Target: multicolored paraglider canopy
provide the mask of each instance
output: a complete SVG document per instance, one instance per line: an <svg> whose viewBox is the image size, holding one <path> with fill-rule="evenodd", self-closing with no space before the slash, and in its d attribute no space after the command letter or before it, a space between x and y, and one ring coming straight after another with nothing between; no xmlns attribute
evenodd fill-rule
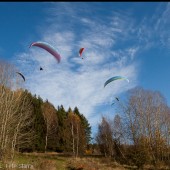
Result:
<svg viewBox="0 0 170 170"><path fill-rule="evenodd" d="M58 64L60 62L61 58L61 57L57 52L54 47L49 44L45 42L42 42L38 41L40 42L35 42L30 45L30 47L35 46L39 47L44 49L54 56L58 61Z"/></svg>
<svg viewBox="0 0 170 170"><path fill-rule="evenodd" d="M126 78L121 76L115 76L109 79L104 83L104 87L111 82L116 80L123 79L127 80L128 82L130 81Z"/></svg>

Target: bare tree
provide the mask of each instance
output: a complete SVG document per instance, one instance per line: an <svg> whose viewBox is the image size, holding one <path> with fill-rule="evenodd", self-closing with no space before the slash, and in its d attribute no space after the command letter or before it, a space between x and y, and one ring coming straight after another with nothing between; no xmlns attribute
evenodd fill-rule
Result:
<svg viewBox="0 0 170 170"><path fill-rule="evenodd" d="M57 128L58 120L57 116L56 111L53 105L46 101L47 102L43 103L42 107L44 119L46 123L46 136L45 151L46 152L48 144L48 139L49 139L54 135L55 135Z"/></svg>
<svg viewBox="0 0 170 170"><path fill-rule="evenodd" d="M84 135L83 130L81 124L80 118L75 113L71 111L70 112L69 110L67 119L66 121L67 127L66 131L67 129L67 142L69 146L70 144L72 148L72 152L74 157L78 157L79 156L79 152L81 149L80 145L82 144L83 147L83 141L82 136Z"/></svg>
<svg viewBox="0 0 170 170"><path fill-rule="evenodd" d="M100 123L98 127L98 132L96 136L96 140L99 145L101 153L102 153L106 156L104 157L110 157L114 155L114 149L113 151L114 146L113 137L113 133L111 125L109 122L110 121L107 121L105 117L102 117L101 125Z"/></svg>
<svg viewBox="0 0 170 170"><path fill-rule="evenodd" d="M111 122L113 134L114 147L114 151L118 161L119 158L124 158L122 159L126 160L125 156L122 150L123 150L122 146L123 147L122 143L123 144L125 143L124 130L123 123L120 116L117 113L114 118L113 122Z"/></svg>
<svg viewBox="0 0 170 170"><path fill-rule="evenodd" d="M16 69L11 65L7 63L1 61L0 66L0 92L1 90L0 97L0 143L1 159L5 161L8 160L13 160L16 146L20 147L21 145L29 143L31 139L30 136L34 136L33 133L34 133L30 127L32 126L30 126L33 121L33 114L31 106L31 102L27 96L28 95L22 91L24 90L18 89L20 90L16 90L19 83L16 76Z"/></svg>
<svg viewBox="0 0 170 170"><path fill-rule="evenodd" d="M134 145L137 150L141 153L141 151L145 151L145 156L144 153L140 154L138 154L138 158L134 158L139 161L138 162L142 160L144 164L146 160L154 163L154 165L155 165L167 155L165 151L166 150L168 150L169 146L169 137L168 133L169 127L169 121L168 119L169 111L168 107L164 98L160 93L142 89L143 88L136 88L130 91L129 92L129 96L127 101L121 109L124 117L124 123L126 131L126 135L128 138L130 143ZM145 161L144 162L143 158L146 157Z"/></svg>

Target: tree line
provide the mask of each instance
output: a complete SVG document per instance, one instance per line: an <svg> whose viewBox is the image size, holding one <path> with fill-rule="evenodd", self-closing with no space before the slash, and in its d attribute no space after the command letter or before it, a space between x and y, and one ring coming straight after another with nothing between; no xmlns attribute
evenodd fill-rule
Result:
<svg viewBox="0 0 170 170"><path fill-rule="evenodd" d="M0 65L0 160L4 162L8 160L13 161L16 152L45 152L50 151L70 153L75 157L85 154L100 154L106 157L111 158L123 164L135 165L142 169L146 165L153 165L155 169L161 166L165 165L170 167L170 108L167 103L165 98L160 92L143 89L142 87L137 87L128 91L124 99L120 99L114 107L118 113L112 117L114 119L109 119L104 116L98 126L98 130L95 139L95 143L91 145L91 127L87 119L79 111L77 107L66 110L62 105L55 108L55 106L47 100L43 101L42 97L31 94L29 91L22 88L23 84L20 78L16 76L17 69L12 65L1 60Z"/></svg>
<svg viewBox="0 0 170 170"><path fill-rule="evenodd" d="M77 107L66 110L62 105L55 108L54 105L47 100L43 101L43 100L40 96L32 95L29 91L22 88L23 84L21 79L16 74L17 69L12 65L1 60L0 65L0 160L4 161L9 160L13 161L16 152L44 152L49 151L62 152L66 152L70 153L75 157L83 154L87 146L91 139L91 127L84 115L80 113Z"/></svg>

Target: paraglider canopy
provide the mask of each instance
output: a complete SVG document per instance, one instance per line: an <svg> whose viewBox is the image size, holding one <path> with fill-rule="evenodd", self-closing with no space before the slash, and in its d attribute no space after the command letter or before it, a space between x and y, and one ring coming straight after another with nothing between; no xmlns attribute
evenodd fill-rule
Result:
<svg viewBox="0 0 170 170"><path fill-rule="evenodd" d="M84 50L84 48L80 48L79 53L80 58L81 57ZM83 57L82 58L83 60Z"/></svg>
<svg viewBox="0 0 170 170"><path fill-rule="evenodd" d="M22 77L25 82L25 78L23 74L19 72L15 72L18 74Z"/></svg>
<svg viewBox="0 0 170 170"><path fill-rule="evenodd" d="M35 42L30 45L30 47L35 46L42 48L49 52L51 54L57 59L58 63L60 62L61 58L61 57L57 52L54 47L49 44L45 42L42 42L38 41L40 42Z"/></svg>
<svg viewBox="0 0 170 170"><path fill-rule="evenodd" d="M111 106L115 104L114 101L111 105Z"/></svg>
<svg viewBox="0 0 170 170"><path fill-rule="evenodd" d="M116 80L123 79L127 80L128 82L130 81L126 78L121 76L115 76L109 79L104 83L104 87L111 82Z"/></svg>

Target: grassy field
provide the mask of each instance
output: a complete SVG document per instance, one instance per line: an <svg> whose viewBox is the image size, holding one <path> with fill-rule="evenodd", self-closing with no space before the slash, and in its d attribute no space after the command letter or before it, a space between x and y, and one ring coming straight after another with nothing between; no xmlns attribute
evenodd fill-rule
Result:
<svg viewBox="0 0 170 170"><path fill-rule="evenodd" d="M59 170L113 170L111 169L118 170L123 170L128 169L120 165L113 161L108 160L108 159L93 157L73 158L73 157L61 154L53 153L22 153L24 154L18 153L20 154L17 154L13 163L14 164L10 164L2 165L1 166L0 170L6 168L2 168L5 166L8 168L5 169L11 170Z"/></svg>
<svg viewBox="0 0 170 170"><path fill-rule="evenodd" d="M54 153L55 152L51 153L20 153L16 154L15 160L14 160L13 164L9 164L9 163L5 165L0 164L0 170L50 170L126 170L130 170L137 169L137 167L133 166L135 167L124 165L120 165L114 161L110 159L106 158L90 156L88 156L81 158L74 158L70 156L62 154ZM154 168L148 167L150 168L145 168L147 169L154 170Z"/></svg>

